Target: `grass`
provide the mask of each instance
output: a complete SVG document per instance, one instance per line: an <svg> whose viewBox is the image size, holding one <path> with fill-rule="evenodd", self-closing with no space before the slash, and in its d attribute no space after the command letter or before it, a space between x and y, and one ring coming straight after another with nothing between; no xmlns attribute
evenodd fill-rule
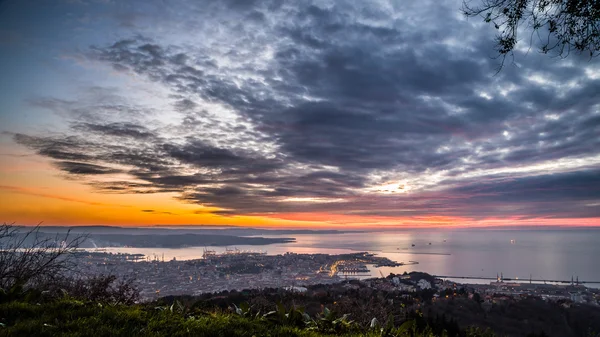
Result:
<svg viewBox="0 0 600 337"><path fill-rule="evenodd" d="M0 316L4 325L0 330L0 334L8 336L168 336L321 336L317 332L307 331L298 328L285 326L274 326L261 321L224 313L201 313L194 315L185 315L167 310L162 310L140 305L126 306L113 306L96 303L86 303L76 300L65 299L54 302L41 304L18 302L5 303L0 305Z"/></svg>
<svg viewBox="0 0 600 337"><path fill-rule="evenodd" d="M435 336L426 329L419 331L408 328L362 328L354 324L346 324L335 331L331 330L333 320L324 325L319 323L311 326L303 322L299 324L265 318L261 315L245 316L226 311L207 311L171 306L159 306L148 304L122 305L112 305L69 298L64 298L40 303L17 300L0 303L0 336L155 336L209 336L213 337L246 336L296 336L300 337L335 336L401 336L428 337ZM471 337L494 335L476 332L465 335Z"/></svg>

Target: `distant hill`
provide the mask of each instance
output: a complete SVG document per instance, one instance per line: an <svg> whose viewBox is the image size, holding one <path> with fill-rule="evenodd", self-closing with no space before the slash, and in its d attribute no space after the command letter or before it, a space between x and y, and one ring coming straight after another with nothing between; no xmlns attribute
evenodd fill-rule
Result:
<svg viewBox="0 0 600 337"><path fill-rule="evenodd" d="M40 230L47 233L65 233L69 231L73 233L98 234L124 234L135 235L146 234L161 235L184 234L192 233L199 234L231 235L240 236L275 235L317 234L332 234L355 233L361 233L365 231L318 230L302 229L269 229L242 227L229 227L199 226L155 227L131 227L109 226L43 226ZM21 227L28 230L31 227Z"/></svg>
<svg viewBox="0 0 600 337"><path fill-rule="evenodd" d="M224 246L247 245L265 245L277 243L285 243L294 242L295 238L274 238L252 237L244 237L228 235L200 234L177 234L171 235L167 234L159 235L146 234L134 235L112 234L92 234L88 240L87 245L93 240L94 244L91 247L119 247L124 246L140 248L174 248L206 246Z"/></svg>
<svg viewBox="0 0 600 337"><path fill-rule="evenodd" d="M50 238L60 237L68 233L75 235L87 235L89 239L83 244L82 248L120 247L124 246L140 248L178 248L194 246L223 246L246 245L266 245L270 244L294 242L296 238L290 237L266 238L261 235L296 235L309 234L334 235L358 231L319 230L297 229L269 229L238 227L186 226L168 227L130 227L108 226L45 226L39 228L40 235ZM24 232L29 231L32 227L20 226L19 229Z"/></svg>

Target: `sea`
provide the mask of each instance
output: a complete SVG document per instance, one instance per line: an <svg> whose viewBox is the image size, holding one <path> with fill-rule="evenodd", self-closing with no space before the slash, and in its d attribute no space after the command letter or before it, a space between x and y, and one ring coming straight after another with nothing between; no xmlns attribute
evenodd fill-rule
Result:
<svg viewBox="0 0 600 337"><path fill-rule="evenodd" d="M356 233L324 234L260 235L263 237L292 237L297 240L293 243L228 247L190 247L173 249L153 248L106 248L106 252L143 254L148 257L169 260L188 260L201 258L205 249L221 253L234 249L242 251L265 252L270 255L284 254L288 252L338 254L357 252L370 252L408 265L396 267L379 267L369 266L370 273L356 276L361 278L386 276L391 273L400 274L405 272L420 271L440 276L446 276L461 283L489 283L490 280L475 279L479 277L496 278L499 274L506 278L527 282L531 279L536 280L559 280L566 281L575 280L593 282L585 285L591 287L600 288L600 229L501 230L487 230L450 230L428 231L421 230L364 232Z"/></svg>

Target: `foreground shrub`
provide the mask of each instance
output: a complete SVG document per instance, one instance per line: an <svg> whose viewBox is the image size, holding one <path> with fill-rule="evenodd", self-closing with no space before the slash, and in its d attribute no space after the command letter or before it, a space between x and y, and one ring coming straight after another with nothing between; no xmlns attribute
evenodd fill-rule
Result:
<svg viewBox="0 0 600 337"><path fill-rule="evenodd" d="M29 229L11 224L3 223L0 227L0 288L6 292L16 286L31 286L32 284L47 283L63 276L73 268L72 258L77 249L86 239L86 235L71 235L69 231L63 235L49 236L39 231L39 226Z"/></svg>

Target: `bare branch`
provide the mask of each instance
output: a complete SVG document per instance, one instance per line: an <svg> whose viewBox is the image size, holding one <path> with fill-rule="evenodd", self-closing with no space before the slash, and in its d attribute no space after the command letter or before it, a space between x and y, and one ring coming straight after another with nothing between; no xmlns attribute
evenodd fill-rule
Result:
<svg viewBox="0 0 600 337"><path fill-rule="evenodd" d="M72 258L78 247L87 239L87 235L72 235L69 230L65 235L57 234L53 237L41 232L39 224L31 229L4 223L0 227L0 288L7 290L16 285L30 285L42 280L47 280L58 277L68 271L73 269L73 263Z"/></svg>
<svg viewBox="0 0 600 337"><path fill-rule="evenodd" d="M566 58L574 51L578 53L589 53L590 58L600 55L600 0L477 0L481 5L471 6L472 0L464 0L462 10L467 17L481 17L485 22L493 24L498 31L496 39L496 50L500 56L512 55L519 41L519 35L520 29L531 29L530 46L534 44L532 38L535 32L538 38L540 52L546 54L555 54L559 57ZM501 67L505 63L503 57ZM524 24L526 28L521 28Z"/></svg>

